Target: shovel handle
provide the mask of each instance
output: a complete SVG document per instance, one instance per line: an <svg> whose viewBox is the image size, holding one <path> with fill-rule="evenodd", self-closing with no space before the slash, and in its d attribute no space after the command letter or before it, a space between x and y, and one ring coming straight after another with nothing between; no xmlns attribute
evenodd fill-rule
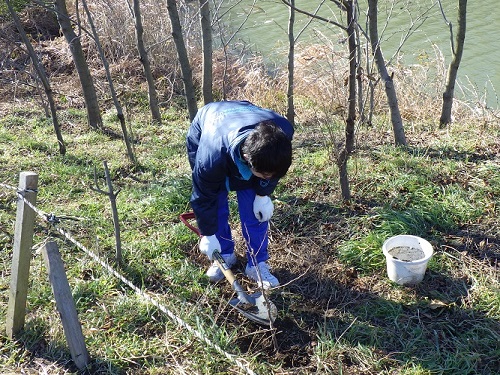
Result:
<svg viewBox="0 0 500 375"><path fill-rule="evenodd" d="M221 271L225 277L230 283L233 289L238 295L238 297L242 303L252 303L248 295L236 279L233 273L223 258L218 250L214 250L212 257ZM200 230L195 226L191 224L189 220L195 219L195 215L194 212L188 212L180 215L180 220L190 229L200 237L202 237Z"/></svg>
<svg viewBox="0 0 500 375"><path fill-rule="evenodd" d="M236 283L238 283L234 275L221 255L219 251L215 250L212 256L217 265L228 281L233 285Z"/></svg>
<svg viewBox="0 0 500 375"><path fill-rule="evenodd" d="M254 305L256 303L252 299L244 290L240 283L236 279L231 269L227 265L220 253L217 249L213 254L213 259L225 277L231 285L233 289L237 294L240 301L240 303L246 304L250 304Z"/></svg>

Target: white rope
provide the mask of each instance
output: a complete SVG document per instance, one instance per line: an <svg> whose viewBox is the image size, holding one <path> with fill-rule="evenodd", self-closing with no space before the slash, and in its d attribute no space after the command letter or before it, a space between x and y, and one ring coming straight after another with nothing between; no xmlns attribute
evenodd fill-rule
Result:
<svg viewBox="0 0 500 375"><path fill-rule="evenodd" d="M95 261L98 263L110 273L129 287L139 296L156 307L165 314L175 323L179 326L185 329L221 354L240 368L250 375L256 375L241 359L232 354L228 353L218 345L213 342L203 334L176 315L165 306L147 294L110 266L107 262L103 260L96 254L88 249L78 241L70 234L66 231L53 225L54 229L57 231L83 251ZM42 218L50 224L56 224L49 218L55 218L53 214L47 214L40 210L24 198L22 191L17 191L18 196ZM1 183L0 186L18 190L17 188Z"/></svg>
<svg viewBox="0 0 500 375"><path fill-rule="evenodd" d="M13 186L3 183L0 183L0 187L4 187L12 190L16 190L17 192L17 188Z"/></svg>
<svg viewBox="0 0 500 375"><path fill-rule="evenodd" d="M235 363L239 367L247 372L249 374L254 375L256 374L237 358L233 355L226 352L218 345L213 342L201 333L177 316L165 306L151 297L115 270L91 251L85 248L81 243L77 241L68 233L62 229L55 227L55 229L87 254L113 275L131 288L134 292L166 314L169 318L179 325L187 330L192 334L213 348L218 352L223 355L229 360Z"/></svg>

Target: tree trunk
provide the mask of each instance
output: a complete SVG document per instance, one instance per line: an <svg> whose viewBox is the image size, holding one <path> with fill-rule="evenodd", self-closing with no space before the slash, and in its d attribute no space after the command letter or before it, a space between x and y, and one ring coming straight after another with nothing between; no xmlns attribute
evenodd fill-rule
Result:
<svg viewBox="0 0 500 375"><path fill-rule="evenodd" d="M348 170L347 165L349 157L354 148L354 141L356 114L356 92L357 60L357 48L356 37L357 17L356 13L357 5L356 0L332 0L338 7L347 13L347 27L335 21L299 9L295 7L295 1L291 0L282 0L282 2L292 9L290 10L289 33L289 77L288 98L290 101L290 93L293 99L293 75L290 76L290 72L293 72L293 58L290 57L293 53L294 42L293 33L290 29L293 24L293 19L292 12L297 11L312 17L339 27L347 33L349 53L348 102L348 111L346 120L345 135L345 143L339 147L335 143L333 146L333 152L335 153L336 161L339 171L339 177L342 197L345 202L351 199L351 195L348 177ZM289 111L286 116L291 116ZM291 110L289 105L288 111Z"/></svg>
<svg viewBox="0 0 500 375"><path fill-rule="evenodd" d="M78 73L81 84L87 111L88 121L89 125L94 128L102 128L102 120L99 107L96 91L90 71L84 55L80 40L74 31L67 11L65 0L56 0L55 3L56 14L63 33L70 47L76 69Z"/></svg>
<svg viewBox="0 0 500 375"><path fill-rule="evenodd" d="M157 93L148 55L144 44L142 19L139 0L134 0L133 3L134 7L133 12L135 19L135 25L137 42L137 46L140 62L142 63L145 76L148 84L149 104L152 115L152 119L159 124L161 124L161 115L159 107Z"/></svg>
<svg viewBox="0 0 500 375"><path fill-rule="evenodd" d="M31 59L38 77L42 83L46 94L50 109L54 129L58 142L60 155L65 155L66 151L66 147L61 133L56 110L56 106L53 97L51 87L44 68L35 51L27 35L17 14L11 4L10 0L6 0L6 3L13 20L23 41L26 46L28 53Z"/></svg>
<svg viewBox="0 0 500 375"><path fill-rule="evenodd" d="M192 71L182 33L182 29L176 4L176 0L167 0L167 8L170 20L173 39L175 44L182 73L186 99L190 120L193 120L196 115L198 109L196 99L193 81L192 78Z"/></svg>
<svg viewBox="0 0 500 375"><path fill-rule="evenodd" d="M295 12L295 0L290 0L291 7L289 7L288 37L289 42L288 59L288 77L287 100L287 112L286 116L289 122L294 125L295 112L294 105L294 71L295 41L294 34Z"/></svg>
<svg viewBox="0 0 500 375"><path fill-rule="evenodd" d="M115 107L117 111L117 116L120 122L125 144L126 144L127 152L130 161L136 166L137 163L125 123L125 119L122 108L117 96L114 86L110 71L109 65L101 45L98 34L93 21L92 16L88 7L86 0L83 0L82 3L88 19L93 35L94 40L105 69L107 79L111 94Z"/></svg>
<svg viewBox="0 0 500 375"><path fill-rule="evenodd" d="M453 40L452 25L450 22L449 24L452 41L452 53L453 57L449 66L446 87L443 96L442 110L440 120L440 128L444 128L447 124L451 123L451 115L454 96L454 92L457 75L463 52L466 33L466 16L467 0L459 0L458 15L458 30L456 38L456 51L453 47Z"/></svg>
<svg viewBox="0 0 500 375"><path fill-rule="evenodd" d="M364 43L361 43L359 32L359 27L355 27L356 49L356 56L357 60L356 64L357 68L356 78L357 82L357 91L358 111L360 118L360 122L365 125L366 121L365 103L363 78L364 74L361 58L362 54L362 47Z"/></svg>
<svg viewBox="0 0 500 375"><path fill-rule="evenodd" d="M339 169L339 175L342 197L345 202L351 199L351 193L348 178L347 163L350 155L354 148L355 121L356 119L356 75L357 71L356 46L356 36L355 32L356 22L355 6L353 1L342 1L346 10L348 23L347 30L349 54L349 73L348 86L349 90L348 103L348 113L346 121L345 136L345 143L342 150L338 154L337 164Z"/></svg>
<svg viewBox="0 0 500 375"><path fill-rule="evenodd" d="M202 38L203 61L202 70L202 89L204 104L207 104L213 101L213 81L212 58L213 53L212 40L212 30L210 12L209 0L200 0L200 18Z"/></svg>
<svg viewBox="0 0 500 375"><path fill-rule="evenodd" d="M369 0L368 3L369 33L373 55L374 55L376 65L384 85L389 107L390 108L391 118L395 140L395 144L403 146L407 144L403 125L398 103L397 96L392 78L388 73L380 46L378 34L378 29L377 8L378 0Z"/></svg>

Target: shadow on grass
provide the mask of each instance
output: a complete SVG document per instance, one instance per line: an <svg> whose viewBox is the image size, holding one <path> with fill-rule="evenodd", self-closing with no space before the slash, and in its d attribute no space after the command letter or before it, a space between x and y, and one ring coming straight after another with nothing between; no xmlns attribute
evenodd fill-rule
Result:
<svg viewBox="0 0 500 375"><path fill-rule="evenodd" d="M265 338L240 339L237 344L243 352L267 351L269 363L279 362L286 368L317 366L312 357L322 352L321 360L325 366L360 367L369 368L373 371L389 370L394 367L401 368L402 364L409 364L434 372L453 374L495 374L499 366L499 341L500 323L488 317L480 311L462 307L461 302L467 295L467 280L450 278L434 272L428 272L423 282L415 287L403 287L387 282L382 282L384 290L377 293L370 290L377 284L372 277L364 283L359 281L352 286L312 273L274 293L272 299L281 313L275 325L277 348L269 337ZM308 284L320 283L324 294L319 298L311 299ZM276 272L284 282L295 279L298 275L280 269ZM404 294L404 303L399 299Z"/></svg>
<svg viewBox="0 0 500 375"><path fill-rule="evenodd" d="M115 366L107 360L93 357L90 352L90 361L85 369L79 370L71 359L71 354L66 342L60 342L53 340L48 341L44 338L49 327L42 319L37 318L26 322L25 327L14 341L18 348L27 352L28 358L23 358L23 368L33 370L40 374L73 374L86 375L109 374L121 374L125 372L125 368ZM22 357L26 357L25 353Z"/></svg>
<svg viewBox="0 0 500 375"><path fill-rule="evenodd" d="M283 286L275 290L271 298L281 312L275 326L276 330L275 343L270 334L262 336L249 335L237 340L240 351L247 353L266 352L266 360L291 370L308 371L321 367L357 371L364 369L365 373L377 373L397 368L417 368L434 373L451 374L495 374L500 365L500 322L487 316L484 307L472 308L470 291L474 286L474 281L461 276L454 277L452 271L439 272L428 269L424 281L412 287L400 286L389 281L383 268L361 275L355 269L340 263L336 249L339 243L348 240L350 227L344 218L363 214L347 208L343 210L326 204L306 202L299 212L284 215L283 221L276 222L273 235L279 235L279 242L273 246L281 255L270 257L277 266L274 270ZM293 222L289 220L293 216L299 218Z"/></svg>
<svg viewBox="0 0 500 375"><path fill-rule="evenodd" d="M488 261L493 266L498 265L500 261L500 239L491 235L487 235L484 231L479 228L462 228L446 236L446 240L450 247L458 251L463 252L475 258Z"/></svg>
<svg viewBox="0 0 500 375"><path fill-rule="evenodd" d="M497 144L491 144L489 148L484 148L479 151L461 150L451 146L439 148L421 147L408 147L408 153L414 156L424 155L434 160L441 160L446 159L460 161L476 162L490 160L494 160L500 151L500 146Z"/></svg>

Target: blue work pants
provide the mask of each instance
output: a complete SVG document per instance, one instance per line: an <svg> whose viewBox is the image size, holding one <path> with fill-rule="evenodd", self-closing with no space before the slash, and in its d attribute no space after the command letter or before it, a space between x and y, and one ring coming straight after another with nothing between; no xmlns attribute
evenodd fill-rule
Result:
<svg viewBox="0 0 500 375"><path fill-rule="evenodd" d="M256 195L253 189L242 190L236 191L237 200L242 232L244 238L247 246L246 252L249 266L268 260L268 222L259 222L255 216L253 210L253 205ZM234 242L232 239L231 230L228 222L229 216L228 191L223 191L219 194L218 201L218 230L216 234L221 246L221 254L230 254L234 252Z"/></svg>

